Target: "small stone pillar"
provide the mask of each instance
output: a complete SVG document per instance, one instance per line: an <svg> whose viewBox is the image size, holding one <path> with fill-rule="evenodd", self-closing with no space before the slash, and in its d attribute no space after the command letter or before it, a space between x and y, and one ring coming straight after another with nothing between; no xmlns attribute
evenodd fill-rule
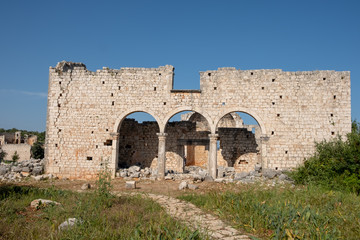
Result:
<svg viewBox="0 0 360 240"><path fill-rule="evenodd" d="M166 139L167 133L157 133L159 142L158 147L158 178L163 179L164 179L165 175L165 169L166 153L165 149L166 143Z"/></svg>
<svg viewBox="0 0 360 240"><path fill-rule="evenodd" d="M209 146L209 160L208 167L210 176L214 179L218 178L217 177L217 146L218 134L209 134L210 143Z"/></svg>

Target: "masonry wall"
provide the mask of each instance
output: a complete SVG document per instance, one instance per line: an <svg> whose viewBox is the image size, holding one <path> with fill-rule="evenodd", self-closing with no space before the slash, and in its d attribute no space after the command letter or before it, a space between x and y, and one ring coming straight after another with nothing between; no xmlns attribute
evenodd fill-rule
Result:
<svg viewBox="0 0 360 240"><path fill-rule="evenodd" d="M123 68L119 70L104 69L93 72L87 70L84 64L63 62L50 69L49 82L46 151L47 171L60 177L81 178L90 178L96 176L104 161L108 160L111 168L115 169L118 144L118 128L124 118L129 114L136 111L144 111L151 114L158 122L160 132L164 132L167 121L176 113L186 110L198 112L208 120L211 133L215 133L217 124L222 117L228 113L236 111L248 113L258 121L261 129L261 163L263 167L276 168L287 168L297 166L314 151L314 142L332 138L338 134L343 135L351 131L350 86L350 73L330 71L295 72L284 72L280 70L237 70L233 68L220 68L216 71L200 72L200 90L173 90L173 66L167 66L156 68ZM103 144L112 139L112 146Z"/></svg>
<svg viewBox="0 0 360 240"><path fill-rule="evenodd" d="M31 146L27 144L6 144L2 146L2 148L7 154L5 158L5 160L12 160L12 157L16 151L19 156L18 162L19 161L29 160L31 156Z"/></svg>

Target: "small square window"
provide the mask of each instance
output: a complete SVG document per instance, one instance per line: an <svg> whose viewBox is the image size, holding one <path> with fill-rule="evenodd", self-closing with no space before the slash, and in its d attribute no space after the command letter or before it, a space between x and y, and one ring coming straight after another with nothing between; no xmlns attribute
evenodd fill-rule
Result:
<svg viewBox="0 0 360 240"><path fill-rule="evenodd" d="M92 161L93 158L89 156L87 158L88 161Z"/></svg>

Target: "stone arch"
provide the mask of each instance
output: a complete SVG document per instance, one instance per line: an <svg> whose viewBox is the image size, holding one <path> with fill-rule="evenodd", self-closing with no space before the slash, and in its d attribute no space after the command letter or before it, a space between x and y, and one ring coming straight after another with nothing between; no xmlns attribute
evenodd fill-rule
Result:
<svg viewBox="0 0 360 240"><path fill-rule="evenodd" d="M138 108L133 108L120 114L118 118L116 119L113 130L113 134L114 138L113 137L112 152L112 157L111 166L112 164L114 170L113 175L114 176L115 176L115 172L118 166L119 143L120 143L119 139L119 135L121 130L121 126L123 122L126 118L129 115L136 112L141 112L146 113L152 116L155 120L159 128L160 133L163 125L160 119L154 112L147 110L146 111L141 107L136 107Z"/></svg>
<svg viewBox="0 0 360 240"><path fill-rule="evenodd" d="M143 110L143 107L139 107L137 108L133 108L120 114L118 118L116 119L115 124L113 130L114 133L117 133L120 129L122 123L125 118L129 115L136 112L143 112L148 114L152 116L156 121L159 127L161 133L162 131L162 122L158 116L153 112L148 110Z"/></svg>
<svg viewBox="0 0 360 240"><path fill-rule="evenodd" d="M164 119L164 129L162 130L165 130L166 125L171 118L178 113L185 111L192 111L197 113L201 115L206 119L209 126L210 130L212 133L216 131L215 130L216 125L214 125L214 123L212 119L208 113L198 108L183 106L185 107L180 107L173 110L168 113L167 114ZM161 128L160 129L161 131Z"/></svg>
<svg viewBox="0 0 360 240"><path fill-rule="evenodd" d="M261 134L265 137L267 133L265 125L261 117L255 112L250 109L239 107L235 107L233 108L229 108L223 111L216 117L215 124L215 129L216 129L218 124L220 121L224 116L233 112L242 112L247 114L254 118L259 125L259 126L261 130Z"/></svg>
<svg viewBox="0 0 360 240"><path fill-rule="evenodd" d="M261 134L259 141L260 146L259 147L260 153L260 157L259 161L261 162L261 166L264 168L268 168L267 155L267 150L266 152L267 144L267 132L264 121L262 119L259 114L258 114L252 110L247 108L237 107L233 107L235 108L229 108L223 111L216 117L215 126L216 130L221 119L226 115L235 112L240 112L245 113L253 117L258 124L260 128Z"/></svg>

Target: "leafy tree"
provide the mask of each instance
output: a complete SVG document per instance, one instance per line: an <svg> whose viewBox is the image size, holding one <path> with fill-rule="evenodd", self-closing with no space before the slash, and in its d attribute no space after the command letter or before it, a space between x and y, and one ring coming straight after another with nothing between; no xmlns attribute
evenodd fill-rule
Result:
<svg viewBox="0 0 360 240"><path fill-rule="evenodd" d="M39 142L35 142L31 148L31 154L32 158L37 159L43 159L44 157L44 152L43 143Z"/></svg>

